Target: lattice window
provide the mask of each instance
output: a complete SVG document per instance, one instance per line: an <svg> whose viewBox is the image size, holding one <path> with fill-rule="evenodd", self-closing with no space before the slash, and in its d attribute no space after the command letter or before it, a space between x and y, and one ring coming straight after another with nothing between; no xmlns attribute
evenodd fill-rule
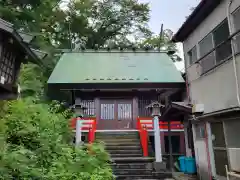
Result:
<svg viewBox="0 0 240 180"><path fill-rule="evenodd" d="M16 55L14 55L14 53L9 50L13 49L8 46L3 45L5 44L0 44L0 77L5 79L5 83L10 84L12 84L14 82L15 78L14 73L15 69L15 65Z"/></svg>
<svg viewBox="0 0 240 180"><path fill-rule="evenodd" d="M115 109L115 104L101 104L101 119L106 120L114 120L115 118L115 111L114 107Z"/></svg>
<svg viewBox="0 0 240 180"><path fill-rule="evenodd" d="M131 119L132 117L132 104L118 104L118 120L122 120Z"/></svg>
<svg viewBox="0 0 240 180"><path fill-rule="evenodd" d="M138 102L138 115L141 117L151 117L151 112L152 114L151 110L146 108L146 106L147 106L153 102L154 101L155 101L159 100L157 96L153 97L149 96L151 97L147 97L141 96L143 97L139 97Z"/></svg>

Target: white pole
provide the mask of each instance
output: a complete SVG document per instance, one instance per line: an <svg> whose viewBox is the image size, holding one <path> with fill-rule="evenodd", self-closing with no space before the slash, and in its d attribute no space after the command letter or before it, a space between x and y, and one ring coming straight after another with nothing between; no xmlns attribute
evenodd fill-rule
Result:
<svg viewBox="0 0 240 180"><path fill-rule="evenodd" d="M153 118L154 124L154 132L155 148L155 154L156 162L162 162L162 158L161 145L160 131L159 124L159 120L158 116L154 116L154 120Z"/></svg>
<svg viewBox="0 0 240 180"><path fill-rule="evenodd" d="M76 145L81 145L82 130L81 129L82 125L82 121L81 118L78 117L77 119L76 128L76 143L75 141Z"/></svg>

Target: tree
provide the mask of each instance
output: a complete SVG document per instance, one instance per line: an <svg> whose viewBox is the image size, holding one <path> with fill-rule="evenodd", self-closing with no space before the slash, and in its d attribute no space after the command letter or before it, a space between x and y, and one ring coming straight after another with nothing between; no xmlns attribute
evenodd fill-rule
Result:
<svg viewBox="0 0 240 180"><path fill-rule="evenodd" d="M147 46L151 49L160 49L160 51L171 51L174 53L170 54L170 55L172 59L175 62L183 60L175 54L178 52L176 44L171 41L173 34L173 33L170 29L166 29L163 31L163 35L162 37L159 35L154 35L149 38L145 39L142 43L141 41L139 45L141 47Z"/></svg>
<svg viewBox="0 0 240 180"><path fill-rule="evenodd" d="M25 99L9 102L5 110L5 114L2 118L0 122L0 178L5 180L12 179L24 180L27 179L47 179L56 180L60 179L67 180L110 180L113 178L112 171L108 162L109 160L109 156L105 151L103 146L99 144L95 144L91 147L91 151L95 153L91 155L86 147L76 148L72 145L72 133L69 128L69 124L66 118L68 118L70 112L66 111L59 113L59 107L62 107L57 103L54 105L42 104L33 99Z"/></svg>
<svg viewBox="0 0 240 180"><path fill-rule="evenodd" d="M10 21L18 28L32 33L38 35L38 42L36 45L40 46L41 42L43 41L51 44L58 48L70 48L70 40L74 44L75 42L80 40L84 42L86 48L92 48L97 44L99 47L104 45L107 40L112 39L116 41L117 37L131 35L137 32L143 36L148 36L152 33L148 29L147 24L149 17L149 9L148 4L140 3L136 0L123 0L119 1L115 0L72 0L63 7L61 5L63 2L59 0L45 0L37 1L21 0L10 1L0 1L1 8L0 9L0 17Z"/></svg>

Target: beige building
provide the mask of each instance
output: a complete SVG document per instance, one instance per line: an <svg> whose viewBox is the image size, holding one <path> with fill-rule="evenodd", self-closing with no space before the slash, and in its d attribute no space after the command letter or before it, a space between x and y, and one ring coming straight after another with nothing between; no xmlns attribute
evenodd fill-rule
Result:
<svg viewBox="0 0 240 180"><path fill-rule="evenodd" d="M215 177L220 179L226 177L226 172L225 165L227 165L230 172L235 172L240 173L240 92L239 88L240 84L240 0L202 0L186 21L172 39L176 42L183 42L189 98L192 104L201 104L204 108L204 113L192 119L195 154L199 175L202 180L206 180Z"/></svg>

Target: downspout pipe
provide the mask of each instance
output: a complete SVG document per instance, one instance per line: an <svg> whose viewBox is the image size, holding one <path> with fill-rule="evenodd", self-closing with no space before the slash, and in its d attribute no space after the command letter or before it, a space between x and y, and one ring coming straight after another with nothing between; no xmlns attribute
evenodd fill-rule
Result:
<svg viewBox="0 0 240 180"><path fill-rule="evenodd" d="M236 53L235 49L235 45L234 36L231 40L231 45L232 53L233 63L234 73L236 88L237 102L237 106L240 107L240 103L239 90L239 84L237 70ZM232 22L231 15L231 10L230 12L231 6L234 0L229 0L227 6L227 14L228 24L229 28L230 36L234 33Z"/></svg>

